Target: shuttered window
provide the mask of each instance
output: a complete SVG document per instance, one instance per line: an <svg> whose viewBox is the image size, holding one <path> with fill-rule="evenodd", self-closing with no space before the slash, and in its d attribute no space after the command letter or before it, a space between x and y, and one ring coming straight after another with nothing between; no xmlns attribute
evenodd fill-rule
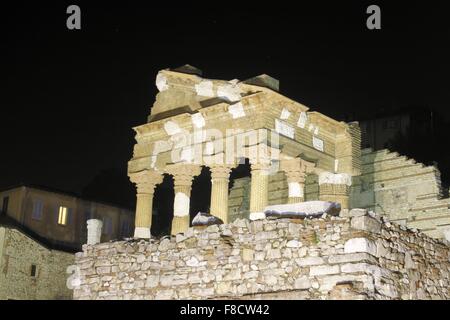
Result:
<svg viewBox="0 0 450 320"><path fill-rule="evenodd" d="M43 202L40 200L34 200L33 203L32 218L35 220L40 220L42 219L43 207Z"/></svg>

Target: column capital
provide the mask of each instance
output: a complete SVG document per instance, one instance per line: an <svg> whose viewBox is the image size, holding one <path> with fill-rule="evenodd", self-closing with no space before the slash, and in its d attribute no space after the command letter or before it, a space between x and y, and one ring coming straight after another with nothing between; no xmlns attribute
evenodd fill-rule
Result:
<svg viewBox="0 0 450 320"><path fill-rule="evenodd" d="M211 174L211 178L214 179L228 179L230 175L232 169L236 167L235 165L227 164L223 165L212 165L209 167Z"/></svg>
<svg viewBox="0 0 450 320"><path fill-rule="evenodd" d="M250 164L251 168L251 171L269 171L271 167L271 162L255 162Z"/></svg>
<svg viewBox="0 0 450 320"><path fill-rule="evenodd" d="M129 177L131 182L135 184L137 188L138 194L153 194L155 186L163 182L163 175L159 172L155 170L144 170L137 172L133 173L129 173Z"/></svg>
<svg viewBox="0 0 450 320"><path fill-rule="evenodd" d="M177 186L191 186L193 178L201 173L201 166L194 164L172 164L167 166L165 172L173 176L174 180L174 184Z"/></svg>

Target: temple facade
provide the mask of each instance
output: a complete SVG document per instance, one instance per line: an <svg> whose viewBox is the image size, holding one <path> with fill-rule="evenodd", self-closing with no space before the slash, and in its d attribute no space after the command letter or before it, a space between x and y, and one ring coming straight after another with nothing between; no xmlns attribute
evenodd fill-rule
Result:
<svg viewBox="0 0 450 320"><path fill-rule="evenodd" d="M229 187L230 172L247 159L251 166L248 217L253 220L265 218L264 209L269 203L269 184L273 177L280 177L287 186L287 198L278 198L278 203L293 203L305 201L305 184L307 180L317 181L316 199L339 202L344 210L350 208L350 191L353 177L361 175L361 141L358 123L345 123L334 120L280 94L278 81L264 74L244 81L235 80L227 81L202 78L199 70L189 65L177 69L160 71L155 81L159 91L147 123L134 128L137 142L134 148L133 157L129 162L128 173L137 190L137 200L134 236L138 238L150 238L150 232L154 191L157 185L163 182L163 175L172 175L174 183L174 214L171 230L172 235L185 231L189 226L190 193L194 177L200 174L202 167L208 167L211 173L211 195L210 214L219 218L225 223L230 223L234 215L230 210Z"/></svg>

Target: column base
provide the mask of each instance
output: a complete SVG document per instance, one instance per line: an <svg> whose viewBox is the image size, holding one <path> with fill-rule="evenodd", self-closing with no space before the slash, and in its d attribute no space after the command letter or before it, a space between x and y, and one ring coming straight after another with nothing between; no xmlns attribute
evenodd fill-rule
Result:
<svg viewBox="0 0 450 320"><path fill-rule="evenodd" d="M266 218L266 216L264 212L252 212L254 213L250 213L249 218L251 220L261 220Z"/></svg>
<svg viewBox="0 0 450 320"><path fill-rule="evenodd" d="M288 203L290 204L304 202L304 197L289 197L288 199Z"/></svg>
<svg viewBox="0 0 450 320"><path fill-rule="evenodd" d="M326 183L326 184L319 185L319 200L324 201L336 202L341 204L341 209L349 209L349 200L350 186L341 184L330 184Z"/></svg>
<svg viewBox="0 0 450 320"><path fill-rule="evenodd" d="M136 227L135 230L134 234L134 238L146 239L150 239L151 237L151 235L150 228L144 227Z"/></svg>
<svg viewBox="0 0 450 320"><path fill-rule="evenodd" d="M172 235L176 235L176 234L185 232L189 227L189 215L185 216L181 216L183 217L178 216L174 216L172 221L171 234Z"/></svg>

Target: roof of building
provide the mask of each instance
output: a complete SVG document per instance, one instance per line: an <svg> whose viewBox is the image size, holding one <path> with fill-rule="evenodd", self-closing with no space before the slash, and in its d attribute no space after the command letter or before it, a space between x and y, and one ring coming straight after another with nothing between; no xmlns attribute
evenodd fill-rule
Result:
<svg viewBox="0 0 450 320"><path fill-rule="evenodd" d="M181 73L191 74L195 75L202 76L202 71L198 68L194 66L187 64L184 65L176 68L170 69L169 70Z"/></svg>
<svg viewBox="0 0 450 320"><path fill-rule="evenodd" d="M78 252L80 248L76 248L68 244L57 241L53 241L39 235L35 232L5 214L0 214L0 227L3 227L12 229L16 229L44 247L50 250L55 250L72 253Z"/></svg>
<svg viewBox="0 0 450 320"><path fill-rule="evenodd" d="M387 109L381 108L372 114L358 117L358 121L362 122L363 121L371 121L388 118L402 116L409 116L427 114L433 111L431 108L424 106L406 106L404 107L395 108Z"/></svg>

